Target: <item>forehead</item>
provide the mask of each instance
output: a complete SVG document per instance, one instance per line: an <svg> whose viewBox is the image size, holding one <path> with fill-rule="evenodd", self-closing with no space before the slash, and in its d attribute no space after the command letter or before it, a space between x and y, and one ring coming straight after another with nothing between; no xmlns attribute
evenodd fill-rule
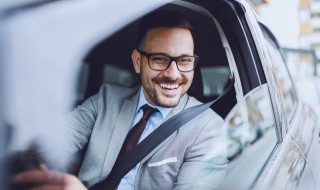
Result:
<svg viewBox="0 0 320 190"><path fill-rule="evenodd" d="M148 31L143 41L145 49L146 48L152 48L159 47L163 48L167 46L168 47L175 47L191 49L193 50L194 44L193 38L191 33L190 30L184 28L172 27L159 27L157 28L153 28L149 30Z"/></svg>
<svg viewBox="0 0 320 190"><path fill-rule="evenodd" d="M155 27L157 28L152 28L147 31L145 37L157 37L161 38L165 36L173 36L178 34L179 35L186 35L191 38L193 39L191 31L189 29L180 27Z"/></svg>

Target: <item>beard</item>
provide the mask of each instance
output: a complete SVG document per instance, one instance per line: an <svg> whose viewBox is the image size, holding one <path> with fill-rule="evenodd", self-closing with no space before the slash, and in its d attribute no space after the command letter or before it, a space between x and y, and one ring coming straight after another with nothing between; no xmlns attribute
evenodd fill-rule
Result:
<svg viewBox="0 0 320 190"><path fill-rule="evenodd" d="M172 108L178 105L182 96L184 95L190 86L185 86L188 85L188 80L183 77L180 78L176 80L171 80L170 78L166 77L157 77L150 80L152 81L147 83L149 84L143 86L144 89L146 94L152 102L156 105L161 107ZM180 94L179 93L173 96L170 96L162 94L157 88L159 88L161 83L168 84L177 84L180 86L177 88L182 88L182 90ZM184 92L183 89L187 89Z"/></svg>

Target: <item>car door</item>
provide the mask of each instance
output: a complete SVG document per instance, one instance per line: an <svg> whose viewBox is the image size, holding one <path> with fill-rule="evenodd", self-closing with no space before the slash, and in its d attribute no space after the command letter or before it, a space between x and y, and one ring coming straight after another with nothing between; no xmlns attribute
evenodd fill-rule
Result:
<svg viewBox="0 0 320 190"><path fill-rule="evenodd" d="M254 40L251 29L246 20L246 12L243 6L235 1L218 1L212 2L202 1L202 5L210 11L221 25L230 46L227 51L235 60L237 69L235 70L238 75L241 82L241 87L245 97L229 114L226 118L226 126L228 133L226 139L228 147L228 155L230 162L226 177L218 189L249 189L253 188L258 184L265 183L266 181L257 180L262 171L269 171L266 165L274 161L271 159L272 155L284 155L288 154L284 152L278 153L283 149L282 145L282 127L286 124L283 120L281 103L279 105L278 95L274 90L274 82L269 84L268 75L274 73L267 70L266 72ZM290 140L287 144L291 146L285 150L293 152L294 159L289 165L298 162L304 164L306 163L299 151ZM284 184L277 184L273 186L269 184L264 187L281 187ZM287 184L287 180L283 182Z"/></svg>
<svg viewBox="0 0 320 190"><path fill-rule="evenodd" d="M307 162L309 149L312 142L315 127L317 123L313 113L299 99L295 90L293 82L281 54L279 45L276 39L268 28L263 23L259 17L255 13L253 9L243 2L243 6L246 11L246 19L249 26L264 67L270 90L274 95L273 101L274 103L273 107L278 108L278 127L279 135L278 144L279 148L273 156L278 156L274 163L266 167L269 171L265 170L262 173L275 172L271 179L273 178L272 187L278 188L293 189L299 188L304 189L315 189L316 187L311 173L310 166ZM257 185L257 187L267 187L268 182L261 185Z"/></svg>
<svg viewBox="0 0 320 190"><path fill-rule="evenodd" d="M316 189L310 168L307 164L306 155L301 149L302 145L306 151L310 145L309 138L297 136L299 130L304 127L304 134L312 134L315 122L313 117L297 97L290 76L284 62L279 60L279 50L277 40L263 23L261 19L255 15L253 8L244 1L217 1L213 2L201 1L202 6L208 9L217 19L225 33L230 46L230 50L235 60L245 98L230 112L226 119L228 154L230 162L225 179L219 189ZM298 137L302 142L297 142Z"/></svg>
<svg viewBox="0 0 320 190"><path fill-rule="evenodd" d="M259 176L261 171L269 160L270 156L277 147L276 123L270 97L270 93L267 84L264 84L252 90L234 107L225 120L225 127L227 128L228 132L226 139L228 150L229 166L224 180L218 189L224 190L225 189L251 189L256 182L257 177Z"/></svg>

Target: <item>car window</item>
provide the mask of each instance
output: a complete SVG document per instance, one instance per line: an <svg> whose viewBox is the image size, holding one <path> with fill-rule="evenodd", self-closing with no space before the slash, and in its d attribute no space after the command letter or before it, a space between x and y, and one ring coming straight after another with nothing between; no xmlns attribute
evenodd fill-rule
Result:
<svg viewBox="0 0 320 190"><path fill-rule="evenodd" d="M137 84L137 76L135 73L128 71L130 70L122 69L120 68L110 64L106 64L104 68L103 77L103 83L109 82L115 82L121 84L125 86L131 87Z"/></svg>
<svg viewBox="0 0 320 190"><path fill-rule="evenodd" d="M297 100L295 94L295 90L294 90L292 81L284 60L279 49L275 43L269 37L267 33L263 30L266 41L267 46L270 56L272 64L275 74L277 85L281 93L283 100L288 121L290 121L293 115L295 106L296 106L297 102Z"/></svg>
<svg viewBox="0 0 320 190"><path fill-rule="evenodd" d="M216 96L222 93L225 88L229 78L230 74L230 68L227 66L219 66L215 67L202 67L201 70L203 85L203 93L205 97L209 97Z"/></svg>
<svg viewBox="0 0 320 190"><path fill-rule="evenodd" d="M273 150L277 142L277 139L275 129L275 120L267 86L266 84L261 86L248 93L246 97L235 106L226 118L225 123L228 133L225 139L227 144L228 158L230 162L227 171L226 176L219 189L249 189L258 175L263 166Z"/></svg>
<svg viewBox="0 0 320 190"><path fill-rule="evenodd" d="M101 84L106 83L116 83L124 86L131 87L135 86L140 82L137 74L133 72L133 68L133 66L129 65L132 69L124 68L119 67L113 64L109 64L107 63L102 65L96 66L97 64L93 67L94 63L87 62L87 63L82 64L80 70L76 89L77 91L73 101L73 105L77 106L92 94L88 95L88 88L95 86L99 89ZM101 71L101 76L96 72L98 69L100 73ZM92 81L98 82L93 84Z"/></svg>

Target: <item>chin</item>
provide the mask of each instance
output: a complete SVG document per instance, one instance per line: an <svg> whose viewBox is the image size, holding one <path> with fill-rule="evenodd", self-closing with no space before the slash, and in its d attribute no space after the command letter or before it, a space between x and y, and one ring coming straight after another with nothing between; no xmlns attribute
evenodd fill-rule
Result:
<svg viewBox="0 0 320 190"><path fill-rule="evenodd" d="M168 108L172 108L178 105L179 103L179 98L178 100L175 98L171 100L169 99L171 98L163 98L162 100L158 101L159 105L159 106Z"/></svg>
<svg viewBox="0 0 320 190"><path fill-rule="evenodd" d="M162 104L161 107L168 108L173 108L177 105L179 104Z"/></svg>

